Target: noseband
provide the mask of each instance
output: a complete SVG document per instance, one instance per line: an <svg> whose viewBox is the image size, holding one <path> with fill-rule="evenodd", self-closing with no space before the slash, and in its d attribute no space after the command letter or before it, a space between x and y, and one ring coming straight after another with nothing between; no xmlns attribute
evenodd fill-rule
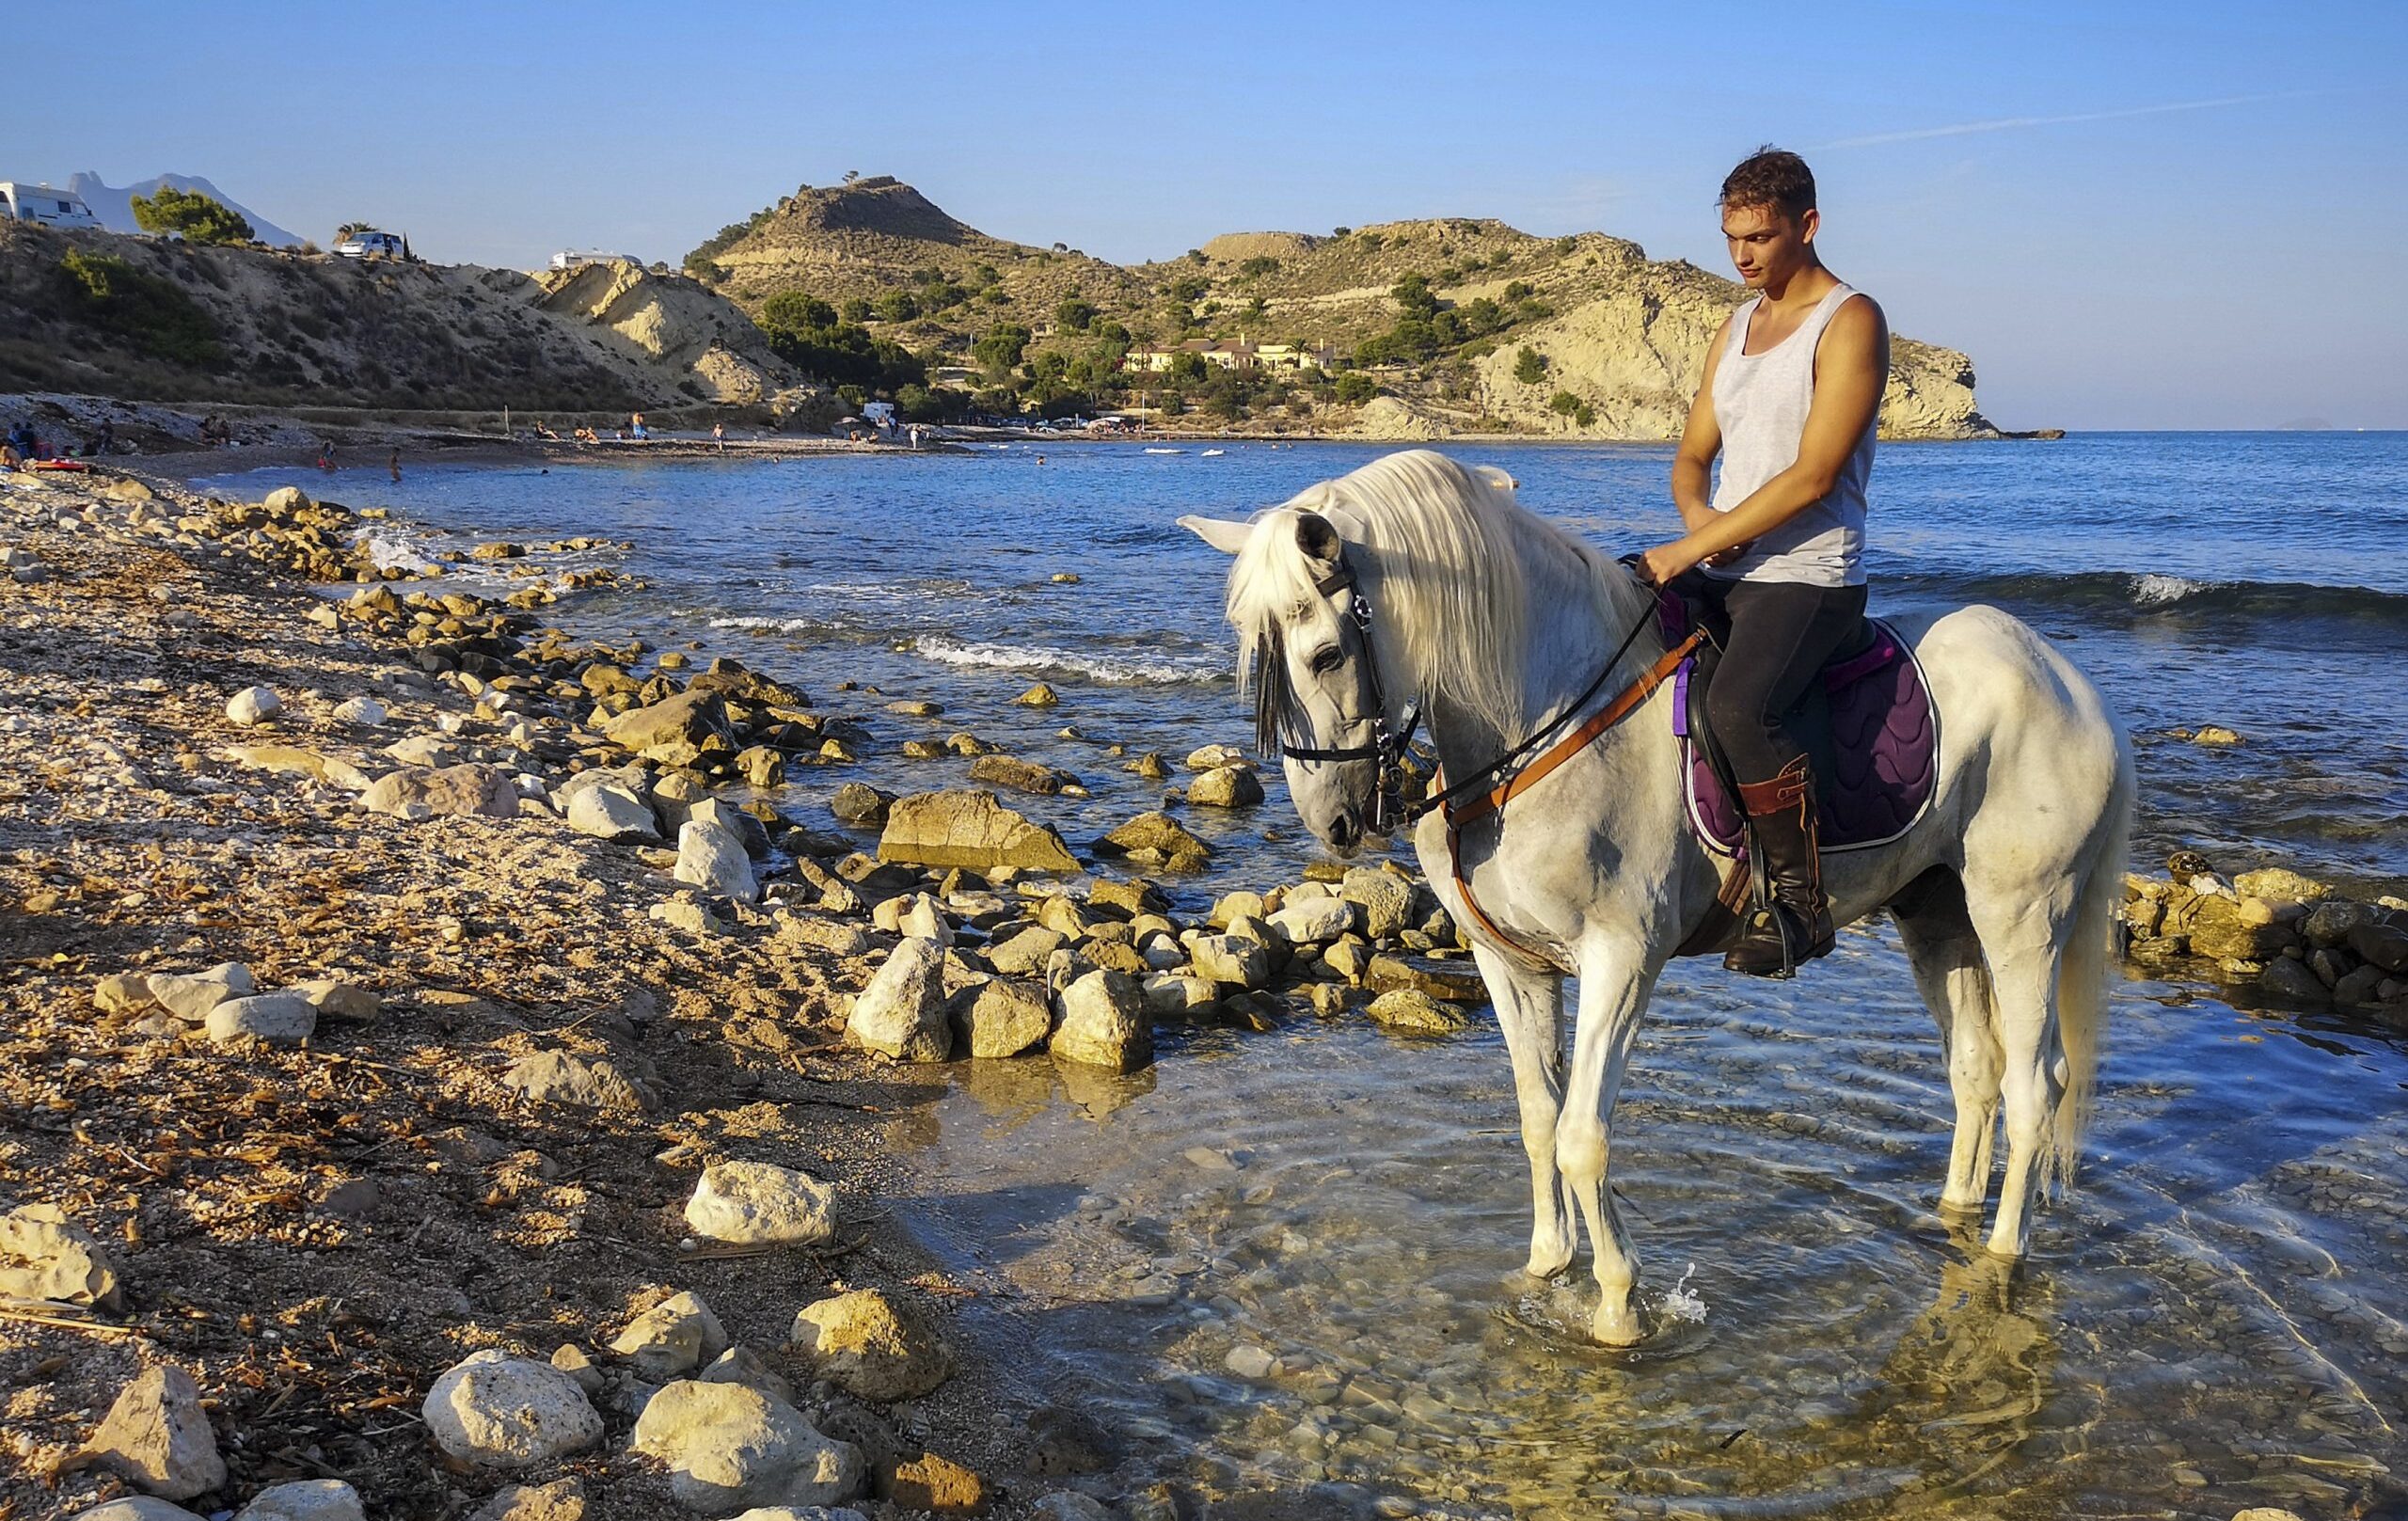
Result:
<svg viewBox="0 0 2408 1521"><path fill-rule="evenodd" d="M1388 706L1372 642L1373 607L1356 584L1353 571L1341 557L1338 571L1315 583L1318 594L1333 598L1341 591L1353 592L1345 614L1357 633L1371 711L1372 738L1367 744L1330 748L1295 745L1281 737L1280 750L1286 757L1311 762L1339 763L1369 760L1377 764L1377 774L1367 831L1372 834L1386 835L1399 824L1418 819L1423 809L1408 812L1402 797L1406 771L1403 762L1422 716L1419 699L1408 702L1397 726L1390 727Z"/></svg>

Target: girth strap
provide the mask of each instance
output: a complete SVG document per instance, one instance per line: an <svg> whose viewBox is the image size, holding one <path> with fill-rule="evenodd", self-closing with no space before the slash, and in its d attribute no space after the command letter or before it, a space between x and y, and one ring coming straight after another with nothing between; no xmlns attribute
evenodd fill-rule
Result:
<svg viewBox="0 0 2408 1521"><path fill-rule="evenodd" d="M1460 859L1460 834L1466 826L1500 814L1509 802L1539 783L1635 711L1679 668L1703 640L1703 632L1693 632L1671 649L1601 709L1498 786L1442 804L1451 876L1461 900L1476 926L1501 944L1535 964L1569 973L1574 970L1520 943L1497 926L1479 905Z"/></svg>

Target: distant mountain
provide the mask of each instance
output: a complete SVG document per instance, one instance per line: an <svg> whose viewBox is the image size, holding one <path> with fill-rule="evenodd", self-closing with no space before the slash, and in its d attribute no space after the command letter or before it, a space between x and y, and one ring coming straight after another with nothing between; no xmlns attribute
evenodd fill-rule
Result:
<svg viewBox="0 0 2408 1521"><path fill-rule="evenodd" d="M163 185L210 196L243 215L252 226L259 241L274 246L294 246L304 241L300 236L272 223L221 191L206 179L167 173L120 188L107 186L96 172L86 171L73 174L66 187L81 197L108 230L130 234L140 231L130 204L134 195L151 196Z"/></svg>

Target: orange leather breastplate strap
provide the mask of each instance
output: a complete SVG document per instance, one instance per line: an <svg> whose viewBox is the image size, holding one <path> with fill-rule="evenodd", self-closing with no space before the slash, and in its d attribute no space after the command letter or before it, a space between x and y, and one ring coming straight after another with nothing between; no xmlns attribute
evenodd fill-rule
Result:
<svg viewBox="0 0 2408 1521"><path fill-rule="evenodd" d="M1460 861L1460 833L1466 826L1501 814L1506 805L1582 751L1642 705L1703 642L1702 632L1693 632L1671 648L1600 710L1497 787L1443 807L1450 874L1463 904L1477 926L1494 939L1533 963L1571 974L1574 970L1520 943L1495 924L1479 905ZM1433 783L1443 788L1443 774Z"/></svg>

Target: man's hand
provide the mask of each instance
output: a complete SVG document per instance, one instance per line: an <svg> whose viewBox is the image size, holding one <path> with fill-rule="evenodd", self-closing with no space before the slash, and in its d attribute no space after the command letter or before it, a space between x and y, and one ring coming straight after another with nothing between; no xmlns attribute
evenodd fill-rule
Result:
<svg viewBox="0 0 2408 1521"><path fill-rule="evenodd" d="M1702 562L1708 567L1719 568L1735 563L1746 556L1752 547L1754 541L1749 540L1706 557Z"/></svg>
<svg viewBox="0 0 2408 1521"><path fill-rule="evenodd" d="M1639 567L1641 578L1654 586L1667 587L1697 563L1699 559L1686 538L1649 549L1641 555Z"/></svg>

